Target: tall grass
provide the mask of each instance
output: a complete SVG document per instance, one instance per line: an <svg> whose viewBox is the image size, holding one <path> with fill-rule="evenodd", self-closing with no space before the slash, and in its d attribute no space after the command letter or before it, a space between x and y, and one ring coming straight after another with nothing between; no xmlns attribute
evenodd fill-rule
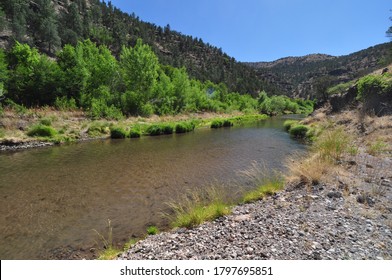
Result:
<svg viewBox="0 0 392 280"><path fill-rule="evenodd" d="M343 130L344 129L340 127L338 128L324 131L316 140L313 146L313 150L318 153L323 160L331 161L335 161L340 160L341 156L348 150L351 140L349 135Z"/></svg>
<svg viewBox="0 0 392 280"><path fill-rule="evenodd" d="M247 169L239 172L240 177L242 177L252 189L244 193L241 200L242 203L248 203L260 200L269 195L271 195L284 188L284 179L282 175L276 171L272 171L268 170L266 166L261 164L257 162L253 162L251 166Z"/></svg>
<svg viewBox="0 0 392 280"><path fill-rule="evenodd" d="M94 228L94 230L99 237L103 245L103 250L100 252L98 260L111 260L117 257L118 254L122 251L114 247L113 242L113 228L111 225L111 220L108 219L107 223L108 227L108 234L107 238L106 238L96 230Z"/></svg>
<svg viewBox="0 0 392 280"><path fill-rule="evenodd" d="M191 228L201 224L206 221L211 221L221 216L228 215L231 211L229 204L224 202L222 192L216 187L211 187L204 191L193 191L182 199L182 203L170 203L169 206L174 211L174 215L170 216L172 221L171 222L172 227L176 228L179 227Z"/></svg>

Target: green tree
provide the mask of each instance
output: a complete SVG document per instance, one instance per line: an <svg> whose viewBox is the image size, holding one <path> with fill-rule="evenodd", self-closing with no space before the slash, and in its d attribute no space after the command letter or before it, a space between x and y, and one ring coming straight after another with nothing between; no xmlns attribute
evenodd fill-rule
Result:
<svg viewBox="0 0 392 280"><path fill-rule="evenodd" d="M26 19L28 11L28 0L4 0L1 4L5 13L9 19L12 32L15 40L22 42L26 42L26 26L27 22Z"/></svg>
<svg viewBox="0 0 392 280"><path fill-rule="evenodd" d="M52 0L35 0L30 11L29 17L30 25L30 29L34 37L37 46L43 45L43 46L47 47L48 51L52 52L53 48L60 46L60 38L58 34L58 27L57 16L53 4Z"/></svg>
<svg viewBox="0 0 392 280"><path fill-rule="evenodd" d="M59 30L60 35L63 44L69 44L76 45L78 41L83 35L83 24L78 7L78 6L74 1L68 6L67 10L62 10L60 18L61 27Z"/></svg>
<svg viewBox="0 0 392 280"><path fill-rule="evenodd" d="M142 95L142 100L147 101L150 97L157 82L159 66L158 58L148 45L143 44L139 38L134 48L130 47L129 48L123 47L120 57L120 65L123 79L127 88L128 89Z"/></svg>
<svg viewBox="0 0 392 280"><path fill-rule="evenodd" d="M40 55L35 48L31 49L27 44L20 44L17 41L10 54L10 76L8 84L10 98L16 102L28 106L39 105L37 106L52 105L57 96L57 85L59 77L59 70L56 62L49 59L44 55Z"/></svg>

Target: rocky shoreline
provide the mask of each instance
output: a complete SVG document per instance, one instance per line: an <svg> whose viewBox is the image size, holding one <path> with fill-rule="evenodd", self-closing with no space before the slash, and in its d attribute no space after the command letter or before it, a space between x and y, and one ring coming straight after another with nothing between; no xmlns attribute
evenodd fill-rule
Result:
<svg viewBox="0 0 392 280"><path fill-rule="evenodd" d="M253 260L264 259L295 260L320 259L331 260L354 259L360 260L365 259L377 260L392 259L392 157L388 153L383 156L372 156L362 149L356 156L344 156L338 166L342 169L331 177L329 181L313 185L304 179L290 184L282 191L255 203L235 206L231 214L192 229L177 229L152 236L138 242L125 252L118 256L118 259L141 260L218 260Z"/></svg>
<svg viewBox="0 0 392 280"><path fill-rule="evenodd" d="M51 146L55 145L55 144L51 142L37 141L18 141L14 142L10 141L5 141L7 142L0 142L0 151L13 151L29 149L34 148L38 148Z"/></svg>

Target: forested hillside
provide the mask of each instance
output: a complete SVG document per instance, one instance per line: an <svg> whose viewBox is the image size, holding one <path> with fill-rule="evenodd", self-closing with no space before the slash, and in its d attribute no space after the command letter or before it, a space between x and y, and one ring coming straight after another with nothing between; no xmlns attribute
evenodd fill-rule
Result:
<svg viewBox="0 0 392 280"><path fill-rule="evenodd" d="M277 87L275 93L280 94L285 94L293 97L314 98L322 99L328 87L353 80L384 66L392 62L392 43L385 43L348 55L335 57L323 54L316 54L299 57L291 57L283 58L273 62L269 62L247 63L247 65L254 67L257 71L260 78Z"/></svg>
<svg viewBox="0 0 392 280"><path fill-rule="evenodd" d="M227 85L230 91L255 95L262 89L266 89L261 80L257 78L254 69L235 61L235 59L222 52L220 48L215 47L203 42L200 38L184 35L171 29L169 25L163 27L142 21L134 14L128 14L113 6L110 1L106 3L98 0L3 0L0 4L0 47L10 49L16 41L37 48L41 51L53 56L67 44L76 45L78 41L89 39L98 45L106 45L115 57L119 57L122 46L134 46L139 38L145 43L149 45L157 56L161 64L180 68L185 67L190 76L203 82L209 80L215 83L223 82Z"/></svg>

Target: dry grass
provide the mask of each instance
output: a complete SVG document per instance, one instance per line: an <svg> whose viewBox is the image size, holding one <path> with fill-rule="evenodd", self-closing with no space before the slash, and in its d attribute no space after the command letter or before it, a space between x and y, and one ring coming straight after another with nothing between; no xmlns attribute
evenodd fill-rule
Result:
<svg viewBox="0 0 392 280"><path fill-rule="evenodd" d="M297 155L289 159L286 165L287 165L289 172L285 179L289 182L298 181L299 178L305 179L313 185L318 184L323 181L326 180L326 176L330 175L335 170L335 166L329 161L324 160L318 153L311 153L308 158L301 160Z"/></svg>

